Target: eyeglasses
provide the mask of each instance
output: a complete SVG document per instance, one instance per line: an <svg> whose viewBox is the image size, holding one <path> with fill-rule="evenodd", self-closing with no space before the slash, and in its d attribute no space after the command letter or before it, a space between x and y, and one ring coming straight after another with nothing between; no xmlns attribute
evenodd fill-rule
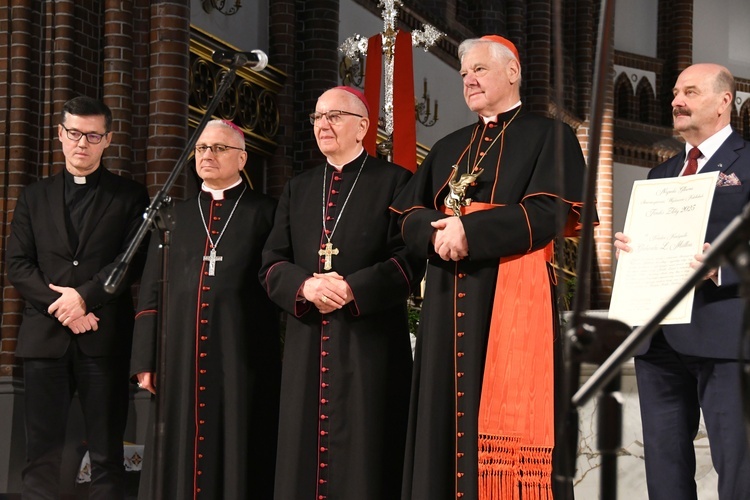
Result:
<svg viewBox="0 0 750 500"><path fill-rule="evenodd" d="M362 118L364 117L362 115L341 110L331 110L325 113L314 112L309 115L311 124L315 125L319 121L324 117L325 117L330 125L338 125L341 121L341 116L344 115L354 116Z"/></svg>
<svg viewBox="0 0 750 500"><path fill-rule="evenodd" d="M61 124L62 127L66 132L68 139L76 142L80 141L81 137L85 136L88 143L93 144L99 144L103 139L109 132L105 132L104 134L96 133L84 133L77 130L72 129L68 129L64 124Z"/></svg>
<svg viewBox="0 0 750 500"><path fill-rule="evenodd" d="M215 155L220 155L226 152L231 149L235 150L244 151L244 149L236 147L220 144L215 144L211 146L207 145L199 145L195 147L196 154L200 155L204 155L208 149Z"/></svg>

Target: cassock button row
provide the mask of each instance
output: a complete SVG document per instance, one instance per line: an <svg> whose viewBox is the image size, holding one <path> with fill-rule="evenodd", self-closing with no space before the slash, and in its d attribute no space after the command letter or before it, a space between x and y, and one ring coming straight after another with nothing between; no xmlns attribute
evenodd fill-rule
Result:
<svg viewBox="0 0 750 500"><path fill-rule="evenodd" d="M197 473L198 475L202 475L202 471L200 470L198 470Z"/></svg>
<svg viewBox="0 0 750 500"><path fill-rule="evenodd" d="M464 372L457 372L456 374L458 378L462 378L464 376Z"/></svg>
<svg viewBox="0 0 750 500"><path fill-rule="evenodd" d="M464 473L462 472L458 472L457 475L458 478L462 478L464 475Z"/></svg>
<svg viewBox="0 0 750 500"><path fill-rule="evenodd" d="M465 454L461 452L457 453L457 458L463 458Z"/></svg>
<svg viewBox="0 0 750 500"><path fill-rule="evenodd" d="M327 357L328 356L328 352L326 351L322 351L321 354L323 357Z"/></svg>
<svg viewBox="0 0 750 500"><path fill-rule="evenodd" d="M212 229L211 232L211 234L215 235L220 233L216 230Z"/></svg>
<svg viewBox="0 0 750 500"><path fill-rule="evenodd" d="M319 484L323 484L327 483L327 480L323 479L319 479Z"/></svg>
<svg viewBox="0 0 750 500"><path fill-rule="evenodd" d="M205 308L209 307L209 304L207 303L201 303L201 308Z"/></svg>
<svg viewBox="0 0 750 500"><path fill-rule="evenodd" d="M223 206L221 202L216 202L215 205L217 207L221 207Z"/></svg>
<svg viewBox="0 0 750 500"><path fill-rule="evenodd" d="M464 273L460 273L459 272L458 277L461 279L465 277L467 275Z"/></svg>
<svg viewBox="0 0 750 500"><path fill-rule="evenodd" d="M202 358L205 358L207 355L207 353L201 353L198 355Z"/></svg>
<svg viewBox="0 0 750 500"><path fill-rule="evenodd" d="M461 492L457 492L457 498L461 498L465 495Z"/></svg>
<svg viewBox="0 0 750 500"><path fill-rule="evenodd" d="M321 414L320 417L321 420L327 420L328 418L328 416L323 414Z"/></svg>
<svg viewBox="0 0 750 500"><path fill-rule="evenodd" d="M459 337L463 337L465 334L465 332L457 332L457 336Z"/></svg>
<svg viewBox="0 0 750 500"><path fill-rule="evenodd" d="M204 386L200 386L199 389L201 391L205 391L206 389L206 387Z"/></svg>
<svg viewBox="0 0 750 500"><path fill-rule="evenodd" d="M323 436L329 435L328 434L328 432L326 431L320 431L320 435Z"/></svg>
<svg viewBox="0 0 750 500"><path fill-rule="evenodd" d="M323 452L324 453L328 451L329 450L325 447L320 446L322 447L320 447L320 452Z"/></svg>
<svg viewBox="0 0 750 500"><path fill-rule="evenodd" d="M464 392L457 392L457 395L459 398L464 396Z"/></svg>
<svg viewBox="0 0 750 500"><path fill-rule="evenodd" d="M459 292L458 294L458 298L464 298L466 295L467 294L463 292Z"/></svg>
<svg viewBox="0 0 750 500"><path fill-rule="evenodd" d="M213 220L216 221L217 221L221 220L219 216L213 216Z"/></svg>
<svg viewBox="0 0 750 500"><path fill-rule="evenodd" d="M335 206L335 203L331 202L330 203L329 201L328 206L331 207Z"/></svg>
<svg viewBox="0 0 750 500"><path fill-rule="evenodd" d="M457 412L457 417L459 418L463 417L465 413L463 412Z"/></svg>
<svg viewBox="0 0 750 500"><path fill-rule="evenodd" d="M203 408L207 405L205 403L199 403L199 407Z"/></svg>
<svg viewBox="0 0 750 500"><path fill-rule="evenodd" d="M320 463L320 468L324 468L327 467L327 463Z"/></svg>
<svg viewBox="0 0 750 500"><path fill-rule="evenodd" d="M330 371L330 369L326 367L322 367L321 370L324 373L328 373L326 372Z"/></svg>
<svg viewBox="0 0 750 500"><path fill-rule="evenodd" d="M463 437L465 433L463 432L458 432L457 435L458 438L462 438Z"/></svg>
<svg viewBox="0 0 750 500"><path fill-rule="evenodd" d="M493 141L492 140L492 138L488 136L486 136L482 139L487 142Z"/></svg>
<svg viewBox="0 0 750 500"><path fill-rule="evenodd" d="M322 339L324 341L328 341L330 337L328 336L323 336ZM328 354L326 351L326 355Z"/></svg>
<svg viewBox="0 0 750 500"><path fill-rule="evenodd" d="M457 315L459 318L464 316L466 314L463 312L458 312Z"/></svg>
<svg viewBox="0 0 750 500"><path fill-rule="evenodd" d="M322 399L321 400L321 404L325 404L324 405L328 403L328 400L324 398Z"/></svg>
<svg viewBox="0 0 750 500"><path fill-rule="evenodd" d="M202 324L207 324L208 322L208 320L206 319L201 319L200 322Z"/></svg>
<svg viewBox="0 0 750 500"><path fill-rule="evenodd" d="M327 325L331 322L328 320L323 320L322 323L323 325Z"/></svg>
<svg viewBox="0 0 750 500"><path fill-rule="evenodd" d="M199 436L199 441L203 441L206 439L202 436Z"/></svg>
<svg viewBox="0 0 750 500"><path fill-rule="evenodd" d="M328 384L324 382L324 383L321 384L322 389L323 388L326 388L330 385Z"/></svg>
<svg viewBox="0 0 750 500"><path fill-rule="evenodd" d="M462 357L464 356L464 353L459 351L458 353L457 351L457 357L461 358Z"/></svg>
<svg viewBox="0 0 750 500"><path fill-rule="evenodd" d="M200 340L203 341L207 340L208 338L207 336L203 335L204 336L200 336Z"/></svg>
<svg viewBox="0 0 750 500"><path fill-rule="evenodd" d="M199 373L202 374L206 374L207 372L207 370L206 369L203 369L199 370Z"/></svg>
<svg viewBox="0 0 750 500"><path fill-rule="evenodd" d="M210 291L211 288L208 286L202 286L202 291Z"/></svg>

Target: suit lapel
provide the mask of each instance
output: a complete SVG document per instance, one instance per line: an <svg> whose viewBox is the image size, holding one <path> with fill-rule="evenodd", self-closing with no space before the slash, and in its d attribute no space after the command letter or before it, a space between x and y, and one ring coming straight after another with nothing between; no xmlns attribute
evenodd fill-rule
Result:
<svg viewBox="0 0 750 500"><path fill-rule="evenodd" d="M83 228L79 237L79 244L78 249L83 248L94 229L99 223L108 206L110 205L116 192L115 175L111 173L102 166L99 166L102 170L98 185L93 202Z"/></svg>
<svg viewBox="0 0 750 500"><path fill-rule="evenodd" d="M744 140L734 131L725 141L706 163L700 173L715 171L724 172L740 157L736 151L744 146Z"/></svg>
<svg viewBox="0 0 750 500"><path fill-rule="evenodd" d="M59 238L64 241L68 252L72 255L74 250L71 245L68 235L65 219L64 186L64 182L63 171L52 177L52 181L47 188L47 197L49 205L49 213L54 226L59 234Z"/></svg>

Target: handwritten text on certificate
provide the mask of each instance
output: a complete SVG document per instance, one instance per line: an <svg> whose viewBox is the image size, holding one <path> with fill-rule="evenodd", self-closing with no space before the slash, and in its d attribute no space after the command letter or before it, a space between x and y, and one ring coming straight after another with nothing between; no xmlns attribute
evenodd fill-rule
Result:
<svg viewBox="0 0 750 500"><path fill-rule="evenodd" d="M717 179L718 171L681 177L645 180L634 182L623 233L630 238L631 252L620 252L614 282L609 317L620 320L632 326L645 324L674 294L688 279L693 270L690 266L695 254L701 253ZM662 324L690 323L693 299L693 290L663 319Z"/></svg>

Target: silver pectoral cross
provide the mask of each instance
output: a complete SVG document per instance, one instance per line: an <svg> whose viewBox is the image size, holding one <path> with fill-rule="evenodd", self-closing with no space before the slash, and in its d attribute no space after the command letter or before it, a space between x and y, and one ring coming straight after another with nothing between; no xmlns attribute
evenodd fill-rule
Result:
<svg viewBox="0 0 750 500"><path fill-rule="evenodd" d="M340 254L338 248L333 248L333 243L329 242L325 244L325 248L318 251L319 256L325 256L325 260L323 270L332 270L332 256Z"/></svg>
<svg viewBox="0 0 750 500"><path fill-rule="evenodd" d="M216 262L220 262L223 261L223 256L217 256L215 248L212 248L210 251L208 256L203 256L203 262L209 262L208 273L209 276L215 276L215 272Z"/></svg>

